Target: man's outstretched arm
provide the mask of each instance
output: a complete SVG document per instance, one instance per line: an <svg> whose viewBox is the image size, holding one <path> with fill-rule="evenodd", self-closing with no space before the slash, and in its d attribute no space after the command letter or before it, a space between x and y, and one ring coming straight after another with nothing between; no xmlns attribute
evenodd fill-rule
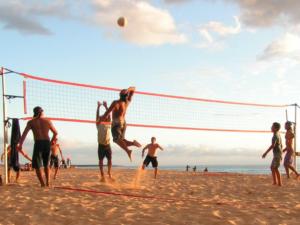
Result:
<svg viewBox="0 0 300 225"><path fill-rule="evenodd" d="M106 111L103 116L104 119L108 118L108 117L113 110L115 106L116 102L115 104L115 100Z"/></svg>
<svg viewBox="0 0 300 225"><path fill-rule="evenodd" d="M128 90L128 101L131 102L131 101L136 89L135 87L129 87Z"/></svg>
<svg viewBox="0 0 300 225"><path fill-rule="evenodd" d="M100 117L99 112L100 112L101 102L98 101L96 113L96 122L99 122Z"/></svg>
<svg viewBox="0 0 300 225"><path fill-rule="evenodd" d="M149 148L147 147L150 145L147 145L143 148L142 153L142 157L144 157L145 150Z"/></svg>
<svg viewBox="0 0 300 225"><path fill-rule="evenodd" d="M52 131L53 135L51 141L52 144L53 142L57 137L58 134L57 131L51 121L49 121L50 125L50 130Z"/></svg>

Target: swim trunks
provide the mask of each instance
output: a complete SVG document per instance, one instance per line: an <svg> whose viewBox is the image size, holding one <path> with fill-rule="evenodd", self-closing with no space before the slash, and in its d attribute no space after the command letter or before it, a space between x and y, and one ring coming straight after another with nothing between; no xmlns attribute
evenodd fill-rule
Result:
<svg viewBox="0 0 300 225"><path fill-rule="evenodd" d="M271 164L271 168L277 169L280 167L281 159L282 161L281 157L274 157Z"/></svg>
<svg viewBox="0 0 300 225"><path fill-rule="evenodd" d="M292 166L293 164L293 160L294 162L293 157L293 151L292 153L288 152L287 152L284 159L284 166Z"/></svg>
<svg viewBox="0 0 300 225"><path fill-rule="evenodd" d="M38 169L42 167L47 167L49 166L50 152L50 141L48 140L36 140L34 144L33 154L32 159L32 167L36 169Z"/></svg>
<svg viewBox="0 0 300 225"><path fill-rule="evenodd" d="M116 142L121 139L124 139L125 138L126 126L126 122L124 121L113 121L111 130L113 138L113 141Z"/></svg>
<svg viewBox="0 0 300 225"><path fill-rule="evenodd" d="M54 165L55 168L59 168L59 159L58 155L54 156L56 155L51 155L50 162L50 167L52 167Z"/></svg>
<svg viewBox="0 0 300 225"><path fill-rule="evenodd" d="M147 155L143 163L146 167L148 166L151 161L151 163L153 168L157 168L158 166L158 164L157 157L154 157Z"/></svg>
<svg viewBox="0 0 300 225"><path fill-rule="evenodd" d="M109 160L113 159L112 158L112 154L111 147L110 145L105 145L99 144L98 147L98 158L99 160L103 160L105 157Z"/></svg>

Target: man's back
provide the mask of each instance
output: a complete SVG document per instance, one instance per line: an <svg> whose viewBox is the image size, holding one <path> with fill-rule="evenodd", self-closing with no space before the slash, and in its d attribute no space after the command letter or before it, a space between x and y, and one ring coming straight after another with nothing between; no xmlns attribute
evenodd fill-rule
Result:
<svg viewBox="0 0 300 225"><path fill-rule="evenodd" d="M32 130L34 136L34 140L49 140L49 131L51 126L51 122L47 119L43 118L35 118L28 122L28 124Z"/></svg>

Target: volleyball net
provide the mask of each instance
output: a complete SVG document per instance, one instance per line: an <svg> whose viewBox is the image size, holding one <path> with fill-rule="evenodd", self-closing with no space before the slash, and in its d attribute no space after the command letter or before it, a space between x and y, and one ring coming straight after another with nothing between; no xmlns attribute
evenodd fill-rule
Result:
<svg viewBox="0 0 300 225"><path fill-rule="evenodd" d="M269 132L271 124L275 121L281 122L285 120L288 104L283 104L279 105L218 100L179 96L146 92L141 91L137 88L132 101L128 109L126 119L129 126L138 127L168 129L231 132L244 132L261 133ZM81 123L94 123L97 105L97 101L107 101L109 106L113 100L119 99L119 93L122 88L112 88L108 87L55 80L23 73L16 72L6 69L10 72L10 76L17 75L23 79L23 86L22 90L24 98L24 106L25 120L31 117L31 110L38 105L44 108L46 116L54 120L61 121ZM103 106L100 114L104 113Z"/></svg>

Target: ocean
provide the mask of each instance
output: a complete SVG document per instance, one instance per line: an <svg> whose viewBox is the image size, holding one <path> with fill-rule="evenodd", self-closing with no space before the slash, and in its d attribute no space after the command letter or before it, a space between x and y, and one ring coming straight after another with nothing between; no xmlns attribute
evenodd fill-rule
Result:
<svg viewBox="0 0 300 225"><path fill-rule="evenodd" d="M271 172L268 165L215 165L207 165L209 166L196 165L196 169L197 172L201 172L206 168L207 168L209 172L219 172L232 173L253 174L270 174ZM185 171L186 171L186 165L175 165L173 166L159 166L159 169L162 170ZM98 165L75 165L76 168L85 169L99 169ZM116 165L115 168L134 169L138 168L136 167L138 166L126 166ZM280 169L282 173L286 173L282 165ZM192 169L195 165L189 165L190 167L189 171L192 171ZM150 165L148 169L151 169ZM298 170L299 172L299 168L298 166Z"/></svg>

